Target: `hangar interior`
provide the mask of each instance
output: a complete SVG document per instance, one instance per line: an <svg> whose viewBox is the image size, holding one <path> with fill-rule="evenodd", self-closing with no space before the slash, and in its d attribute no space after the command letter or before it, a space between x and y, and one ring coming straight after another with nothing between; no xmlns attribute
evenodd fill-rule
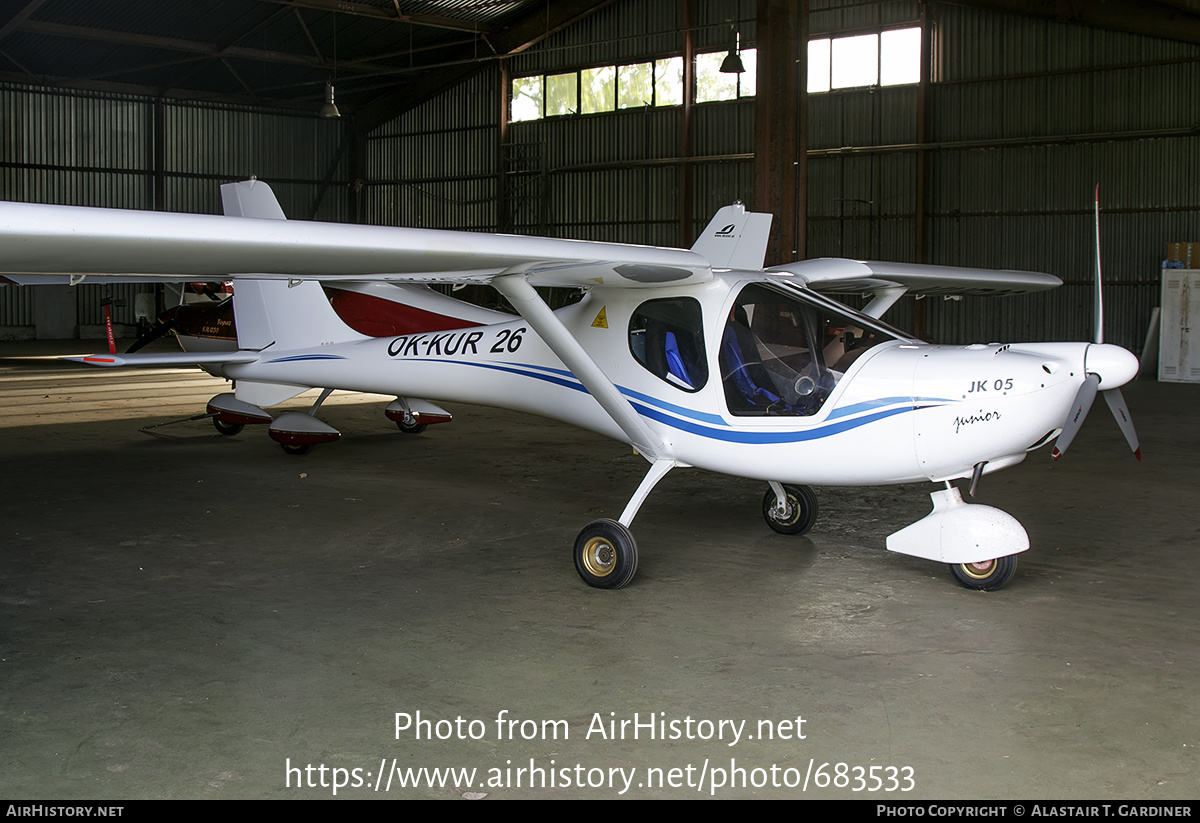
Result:
<svg viewBox="0 0 1200 823"><path fill-rule="evenodd" d="M347 440L302 468L249 441L219 441L198 426L179 438L146 438L137 427L194 411L221 381L168 371L135 381L82 374L29 356L79 350L78 337L98 336L106 300L131 334L140 285L0 287L7 566L3 794L16 797L324 797L328 787L290 784L284 764L486 766L530 762L675 768L744 752L748 764L915 767L914 797L1195 799L1200 620L1191 590L1196 387L1142 382L1127 389L1149 464L1131 468L1116 429L1097 412L1066 463L1050 467L1042 454L983 483L989 501L1020 514L1037 546L1010 591L965 593L912 559L882 554L883 536L927 511L927 487L821 490L822 528L789 544L763 531L755 511L761 489L731 478L688 475L656 493L638 525L661 554L623 593L584 591L561 564L585 513L617 506L637 483L639 459L598 438L516 415L464 410L454 432L393 444L396 432ZM734 201L777 215L768 263L822 256L1050 272L1065 282L1052 292L1003 298L903 299L886 318L928 340L949 344L1092 339L1093 189L1099 183L1108 340L1139 353L1150 330L1167 243L1200 239L1200 6L1193 0L1079 2L762 0L213 0L209 3L22 0L0 10L0 200L218 214L218 184L253 176L271 183L289 217L687 247L717 208ZM767 719L809 716L812 738L722 744L585 737L595 715ZM485 717L485 739L416 741L391 731L392 715L420 709L435 718ZM497 739L494 720L500 712L569 721L571 740ZM504 786L489 797L618 796L605 785L567 792ZM716 796L794 797L795 787L749 785ZM368 432L374 413L348 402L331 413ZM393 792L393 796L460 798L464 792L447 785ZM633 789L632 797L687 796L670 787ZM741 74L717 69L731 50L744 60ZM816 797L863 798L850 787L830 786ZM321 116L331 91L340 116Z"/></svg>
<svg viewBox="0 0 1200 823"><path fill-rule="evenodd" d="M1194 101L1200 16L1188 3L1081 3L1072 12L1020 3L816 2L504 2L354 3L224 0L206 5L34 1L13 5L0 25L3 197L16 201L216 213L218 183L255 176L270 182L294 218L490 231L687 247L717 208L736 200L777 215L772 262L827 256L937 263L1051 272L1067 283L1051 295L1002 301L906 301L893 312L897 324L939 342L1090 339L1093 187L1100 183L1110 341L1140 350L1159 293L1158 270L1169 242L1194 240L1198 202L1194 176L1200 164ZM915 73L902 64L898 83L849 77L854 85L807 93L808 61L794 61L806 40L837 50L844 41L916 29L920 34ZM85 286L76 292L76 314L39 333L34 295L25 289L0 292L0 327L8 336L69 337L101 323L101 287ZM771 60L773 72L702 76L704 102L665 87L695 79L730 49L731 32L755 59ZM510 119L545 83L582 85L599 82L596 102L556 98L534 118ZM617 85L648 65L659 68L659 93L629 83ZM318 118L327 80L334 84L340 119ZM759 43L756 21L767 13L783 40ZM756 79L773 106L769 117L756 118ZM119 323L133 323L134 300L120 294Z"/></svg>

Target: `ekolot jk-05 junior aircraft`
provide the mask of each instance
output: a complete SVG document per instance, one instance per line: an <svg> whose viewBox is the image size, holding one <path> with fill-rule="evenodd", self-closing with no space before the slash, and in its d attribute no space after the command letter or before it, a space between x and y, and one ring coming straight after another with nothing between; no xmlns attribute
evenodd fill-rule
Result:
<svg viewBox="0 0 1200 823"><path fill-rule="evenodd" d="M103 273L235 280L236 351L87 357L99 365L198 363L235 381L227 409L267 421L267 407L315 387L492 405L552 417L630 444L650 465L618 520L601 519L584 526L573 547L576 570L590 586L619 589L635 576L639 552L629 527L652 488L674 467L693 467L766 481L763 514L771 529L793 535L809 530L817 514L809 485L868 485L934 481L932 513L887 538L888 549L949 564L960 583L989 591L1008 583L1029 538L1014 517L989 506L965 503L952 481L969 478L972 495L982 475L1012 465L1057 436L1056 454L1074 437L1098 390L1104 393L1135 453L1139 447L1118 388L1137 374L1137 358L1119 346L1095 343L934 346L908 337L877 319L902 293L1005 293L1050 288L1060 281L1047 275L823 259L762 269L770 217L734 205L720 210L691 250L450 231L0 203L0 267L17 274ZM352 330L333 310L319 283L487 283L499 290L519 313L457 323L448 315L443 329L373 337ZM224 197L242 201L241 214L283 214L266 184L254 181L226 186ZM271 423L301 447L337 434L313 415L289 413ZM552 312L533 287L562 286L585 290L580 302ZM825 297L819 291L874 293L861 313Z"/></svg>

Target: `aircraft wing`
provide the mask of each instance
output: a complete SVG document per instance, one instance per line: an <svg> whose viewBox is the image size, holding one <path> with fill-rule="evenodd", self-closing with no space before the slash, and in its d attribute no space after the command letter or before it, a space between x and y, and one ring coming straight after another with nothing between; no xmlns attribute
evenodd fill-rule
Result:
<svg viewBox="0 0 1200 823"><path fill-rule="evenodd" d="M11 273L7 275L0 275L0 286L12 285L16 286L35 285L76 285L88 274L75 272L70 274L47 275L41 274L32 275ZM172 282L185 279L177 276L157 275L125 276L106 274L103 279L105 283L116 284L145 283L149 281L160 282Z"/></svg>
<svg viewBox="0 0 1200 823"><path fill-rule="evenodd" d="M800 277L813 290L827 293L842 294L873 292L901 288L918 295L964 295L997 296L1047 290L1063 284L1058 277L1044 273L874 261L865 261L831 258L822 258L795 262L772 268L768 271L791 273Z"/></svg>
<svg viewBox="0 0 1200 823"><path fill-rule="evenodd" d="M687 250L510 235L239 217L28 204L0 202L0 273L17 275L146 275L146 280L235 278L242 274L260 279L376 280L415 282L485 282L502 273L522 273L531 284L589 288L595 284L649 287L707 282L713 275L705 257Z"/></svg>

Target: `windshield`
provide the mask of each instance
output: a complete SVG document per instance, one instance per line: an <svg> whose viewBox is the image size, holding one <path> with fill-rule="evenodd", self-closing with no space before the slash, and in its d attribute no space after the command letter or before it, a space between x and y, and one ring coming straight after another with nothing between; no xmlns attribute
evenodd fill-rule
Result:
<svg viewBox="0 0 1200 823"><path fill-rule="evenodd" d="M719 363L727 405L732 414L743 416L809 416L817 413L852 363L873 345L898 338L864 317L807 299L809 295L782 291L763 284L749 284L740 292L725 324L719 355Z"/></svg>

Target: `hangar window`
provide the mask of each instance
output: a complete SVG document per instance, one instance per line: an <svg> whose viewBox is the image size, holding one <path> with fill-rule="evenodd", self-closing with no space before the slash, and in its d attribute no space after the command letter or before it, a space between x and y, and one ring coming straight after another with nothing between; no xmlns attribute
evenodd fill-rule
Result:
<svg viewBox="0 0 1200 823"><path fill-rule="evenodd" d="M574 72L565 74L552 75L546 76L546 90L545 113L546 117L572 114L579 111L579 100L578 73Z"/></svg>
<svg viewBox="0 0 1200 823"><path fill-rule="evenodd" d="M659 106L675 106L683 104L683 56L676 56L655 61L655 86L654 105Z"/></svg>
<svg viewBox="0 0 1200 823"><path fill-rule="evenodd" d="M745 71L741 73L721 73L719 69L727 55L727 51L700 54L696 55L696 95L695 102L699 103L731 100L754 96L756 89L756 49L750 48L740 50L740 55Z"/></svg>
<svg viewBox="0 0 1200 823"><path fill-rule="evenodd" d="M588 114L615 111L616 90L615 86L616 74L616 66L606 66L590 69L586 69L580 72L581 103L579 111L584 114Z"/></svg>
<svg viewBox="0 0 1200 823"><path fill-rule="evenodd" d="M920 75L921 32L919 26L854 36L810 40L808 46L808 92L817 93L838 89L871 86L887 86L919 83Z"/></svg>
<svg viewBox="0 0 1200 823"><path fill-rule="evenodd" d="M513 79L512 84L510 108L510 121L516 122L540 119L542 116L543 87L543 76L533 76Z"/></svg>
<svg viewBox="0 0 1200 823"><path fill-rule="evenodd" d="M511 86L510 121L518 122L565 115L605 113L629 108L675 106L683 104L683 57L676 56L632 64L603 66L550 75L513 78Z"/></svg>
<svg viewBox="0 0 1200 823"><path fill-rule="evenodd" d="M631 353L641 365L661 379L683 390L691 392L699 390L707 383L708 369L703 340L701 305L695 299L679 297L650 300L640 305L632 314L629 326L629 343Z"/></svg>
<svg viewBox="0 0 1200 823"><path fill-rule="evenodd" d="M648 106L659 107L680 106L684 103L683 57L677 55L638 63L603 66L556 74L512 78L510 92L510 122L518 122L567 115L603 113ZM755 92L756 49L743 49L741 55L746 71L741 74L721 74L718 70L726 52L697 55L696 102L707 102L752 96Z"/></svg>
<svg viewBox="0 0 1200 823"><path fill-rule="evenodd" d="M654 64L649 62L620 66L617 71L617 108L621 109L638 107L652 104L654 100Z"/></svg>

